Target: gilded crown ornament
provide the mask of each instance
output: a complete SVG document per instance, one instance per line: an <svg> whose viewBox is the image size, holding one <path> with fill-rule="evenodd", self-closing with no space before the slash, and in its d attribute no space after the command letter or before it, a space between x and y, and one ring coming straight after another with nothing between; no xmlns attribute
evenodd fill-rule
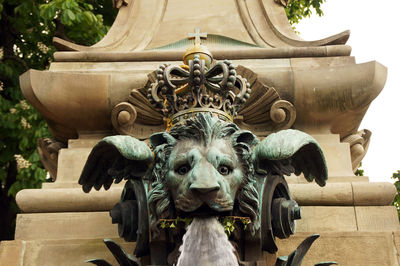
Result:
<svg viewBox="0 0 400 266"><path fill-rule="evenodd" d="M210 113L225 121L233 121L234 117L249 97L251 92L250 85L247 80L236 73L235 67L230 61L226 60L222 62L214 62L211 54L205 46L201 45L201 38L206 38L206 34L196 29L194 34L190 34L190 38L195 39L194 45L187 50L183 59L184 65L179 66L175 65L161 65L157 70L157 79L148 90L147 96L151 104L163 115L169 119L171 125L177 124L198 113Z"/></svg>

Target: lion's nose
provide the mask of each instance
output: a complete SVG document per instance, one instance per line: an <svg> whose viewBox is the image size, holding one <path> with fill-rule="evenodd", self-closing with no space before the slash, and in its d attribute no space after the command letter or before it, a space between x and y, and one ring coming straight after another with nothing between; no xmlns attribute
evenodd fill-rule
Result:
<svg viewBox="0 0 400 266"><path fill-rule="evenodd" d="M211 186L203 186L199 184L193 183L192 185L191 183L190 187L189 187L191 191L195 191L200 193L203 194L209 193L214 191L218 191L220 190L220 186L218 184Z"/></svg>

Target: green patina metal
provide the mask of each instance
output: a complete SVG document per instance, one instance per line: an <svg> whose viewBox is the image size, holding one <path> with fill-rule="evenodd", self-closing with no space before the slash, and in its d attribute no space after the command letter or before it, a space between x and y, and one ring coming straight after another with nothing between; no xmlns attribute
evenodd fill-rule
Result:
<svg viewBox="0 0 400 266"><path fill-rule="evenodd" d="M152 189L149 194L149 204L152 215L152 228L156 229L155 226L160 218L176 217L176 212L183 212L190 215L196 215L196 210L205 204L207 206L206 211L213 213L233 211L233 205L237 200L241 215L249 216L253 220L252 228L256 229L259 225L259 202L251 159L251 146L257 142L257 137L250 132L240 130L235 124L224 122L208 114L199 113L194 119L187 120L185 124L176 125L169 133L160 133L149 137L156 155L152 173Z"/></svg>
<svg viewBox="0 0 400 266"><path fill-rule="evenodd" d="M160 220L202 216L226 216L249 217L251 222L244 231L248 231L255 238L261 237L263 245L258 248L273 252L277 250L274 240L275 236L286 238L294 233L294 220L300 218L300 210L296 202L292 200L283 176L304 173L308 181L315 179L318 184L324 185L327 178L326 163L318 143L311 136L296 130L284 130L270 135L259 142L256 136L249 131L241 130L233 123L223 121L207 113L199 113L180 124L173 126L170 131L153 134L150 138L152 152L146 143L129 136L114 136L105 138L96 145L90 154L79 181L85 191L89 191L93 187L97 190L104 186L107 190L113 181L120 182L123 178L128 180L120 205L111 212L113 222L120 223L122 237L130 241L136 241L137 255L147 255L149 242L146 230L150 229L152 237L150 243L159 237L160 230L168 230L160 228ZM123 215L126 210L135 211L134 215L127 218ZM288 217L276 215L284 212L294 213ZM139 221L133 217L141 217ZM142 207L135 205L140 202ZM147 210L149 206L150 218Z"/></svg>
<svg viewBox="0 0 400 266"><path fill-rule="evenodd" d="M212 47L222 48L227 47L231 48L233 47L238 48L242 47L243 48L260 48L259 46L252 44L244 42L231 38L223 36L212 34L208 34L206 40L202 42L204 46L205 45ZM192 45L192 42L186 38L176 42L163 46L155 48L148 50L170 50L185 49L191 45Z"/></svg>
<svg viewBox="0 0 400 266"><path fill-rule="evenodd" d="M283 174L287 175L291 172L295 172L298 176L302 171L306 179L310 182L314 180L321 186L325 185L327 178L327 169L325 160L321 148L315 139L306 133L296 130L290 129L271 134L265 138L261 142L254 150L253 155L253 159L259 170L270 171L281 171L277 174Z"/></svg>
<svg viewBox="0 0 400 266"><path fill-rule="evenodd" d="M135 138L128 136L124 136L118 135L120 136L110 136L106 137L98 143L100 144L104 142L112 146L114 146L123 157L129 160L140 161L147 163L151 163L153 159L153 155L150 149L146 143Z"/></svg>

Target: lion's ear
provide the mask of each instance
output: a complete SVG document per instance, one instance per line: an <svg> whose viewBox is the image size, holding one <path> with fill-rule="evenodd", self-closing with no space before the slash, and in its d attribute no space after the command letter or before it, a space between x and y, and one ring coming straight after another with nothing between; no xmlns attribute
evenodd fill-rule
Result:
<svg viewBox="0 0 400 266"><path fill-rule="evenodd" d="M177 141L176 140L173 136L168 133L164 132L159 132L161 133L156 133L151 135L149 139L150 141L150 143L153 148L153 149L160 145L164 144L175 145Z"/></svg>
<svg viewBox="0 0 400 266"><path fill-rule="evenodd" d="M250 146L250 147L257 144L259 142L257 137L251 132L250 131L242 130L244 131L239 131L233 134L232 133L231 140L235 143L244 143Z"/></svg>

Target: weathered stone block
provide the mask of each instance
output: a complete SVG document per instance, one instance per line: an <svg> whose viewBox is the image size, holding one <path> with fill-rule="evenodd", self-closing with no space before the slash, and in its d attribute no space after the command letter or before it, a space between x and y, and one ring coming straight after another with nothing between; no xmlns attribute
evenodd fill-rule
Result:
<svg viewBox="0 0 400 266"><path fill-rule="evenodd" d="M317 233L339 231L345 232L348 231L357 231L357 224L354 209L354 207L344 207L322 206L302 206L301 209L302 219L296 221L296 232L304 232Z"/></svg>
<svg viewBox="0 0 400 266"><path fill-rule="evenodd" d="M352 185L354 196L354 204L360 206L372 206L387 205L391 205L396 194L396 189L394 185L388 182L363 183L360 182L356 183L352 183Z"/></svg>
<svg viewBox="0 0 400 266"><path fill-rule="evenodd" d="M326 232L319 234L322 236L314 242L304 259L302 265L308 266L323 261L334 261L338 262L340 266L390 266L399 265L396 248L395 244L393 240L392 232ZM287 255L297 248L297 246L311 233L297 233L296 235L285 240L278 240L278 244L279 248L278 255Z"/></svg>
<svg viewBox="0 0 400 266"><path fill-rule="evenodd" d="M57 179L56 183L69 182L77 182L81 173L87 158L92 148L83 148L65 149L61 149L59 153L58 166Z"/></svg>
<svg viewBox="0 0 400 266"><path fill-rule="evenodd" d="M117 225L111 224L111 218L108 212L76 212L74 213L49 213L27 214L18 214L17 219L17 224L15 236L15 239L24 240L62 239L90 239L97 238L101 239L106 238L119 238Z"/></svg>
<svg viewBox="0 0 400 266"><path fill-rule="evenodd" d="M25 244L25 248L23 254L20 258L20 265L29 266L52 266L56 265L61 266L81 265L83 266L88 265L85 261L89 259L96 259L98 258L105 259L113 265L118 265L116 261L103 242L103 239L79 239L71 240L66 239L62 240L52 240L30 241L23 241ZM127 253L133 253L134 243L127 243L120 239L113 239L124 248Z"/></svg>
<svg viewBox="0 0 400 266"><path fill-rule="evenodd" d="M355 211L357 220L358 230L361 231L383 232L392 231L400 231L399 219L396 208L393 206L378 206L360 207L356 206Z"/></svg>
<svg viewBox="0 0 400 266"><path fill-rule="evenodd" d="M23 251L25 247L25 245L24 241L21 241L16 240L12 241L1 241L0 244L0 259L1 265L10 266L21 266L21 256L23 256Z"/></svg>
<svg viewBox="0 0 400 266"><path fill-rule="evenodd" d="M291 67L294 68L312 68L327 67L334 66L351 64L355 64L355 58L351 56L347 56L349 57L333 57L311 58L292 58L290 59Z"/></svg>
<svg viewBox="0 0 400 266"><path fill-rule="evenodd" d="M312 135L318 142L321 146L327 163L329 176L353 176L354 174L352 170L351 160L350 153L350 148L348 143L340 143L339 135L335 134L329 134L331 135L325 134L327 135Z"/></svg>

